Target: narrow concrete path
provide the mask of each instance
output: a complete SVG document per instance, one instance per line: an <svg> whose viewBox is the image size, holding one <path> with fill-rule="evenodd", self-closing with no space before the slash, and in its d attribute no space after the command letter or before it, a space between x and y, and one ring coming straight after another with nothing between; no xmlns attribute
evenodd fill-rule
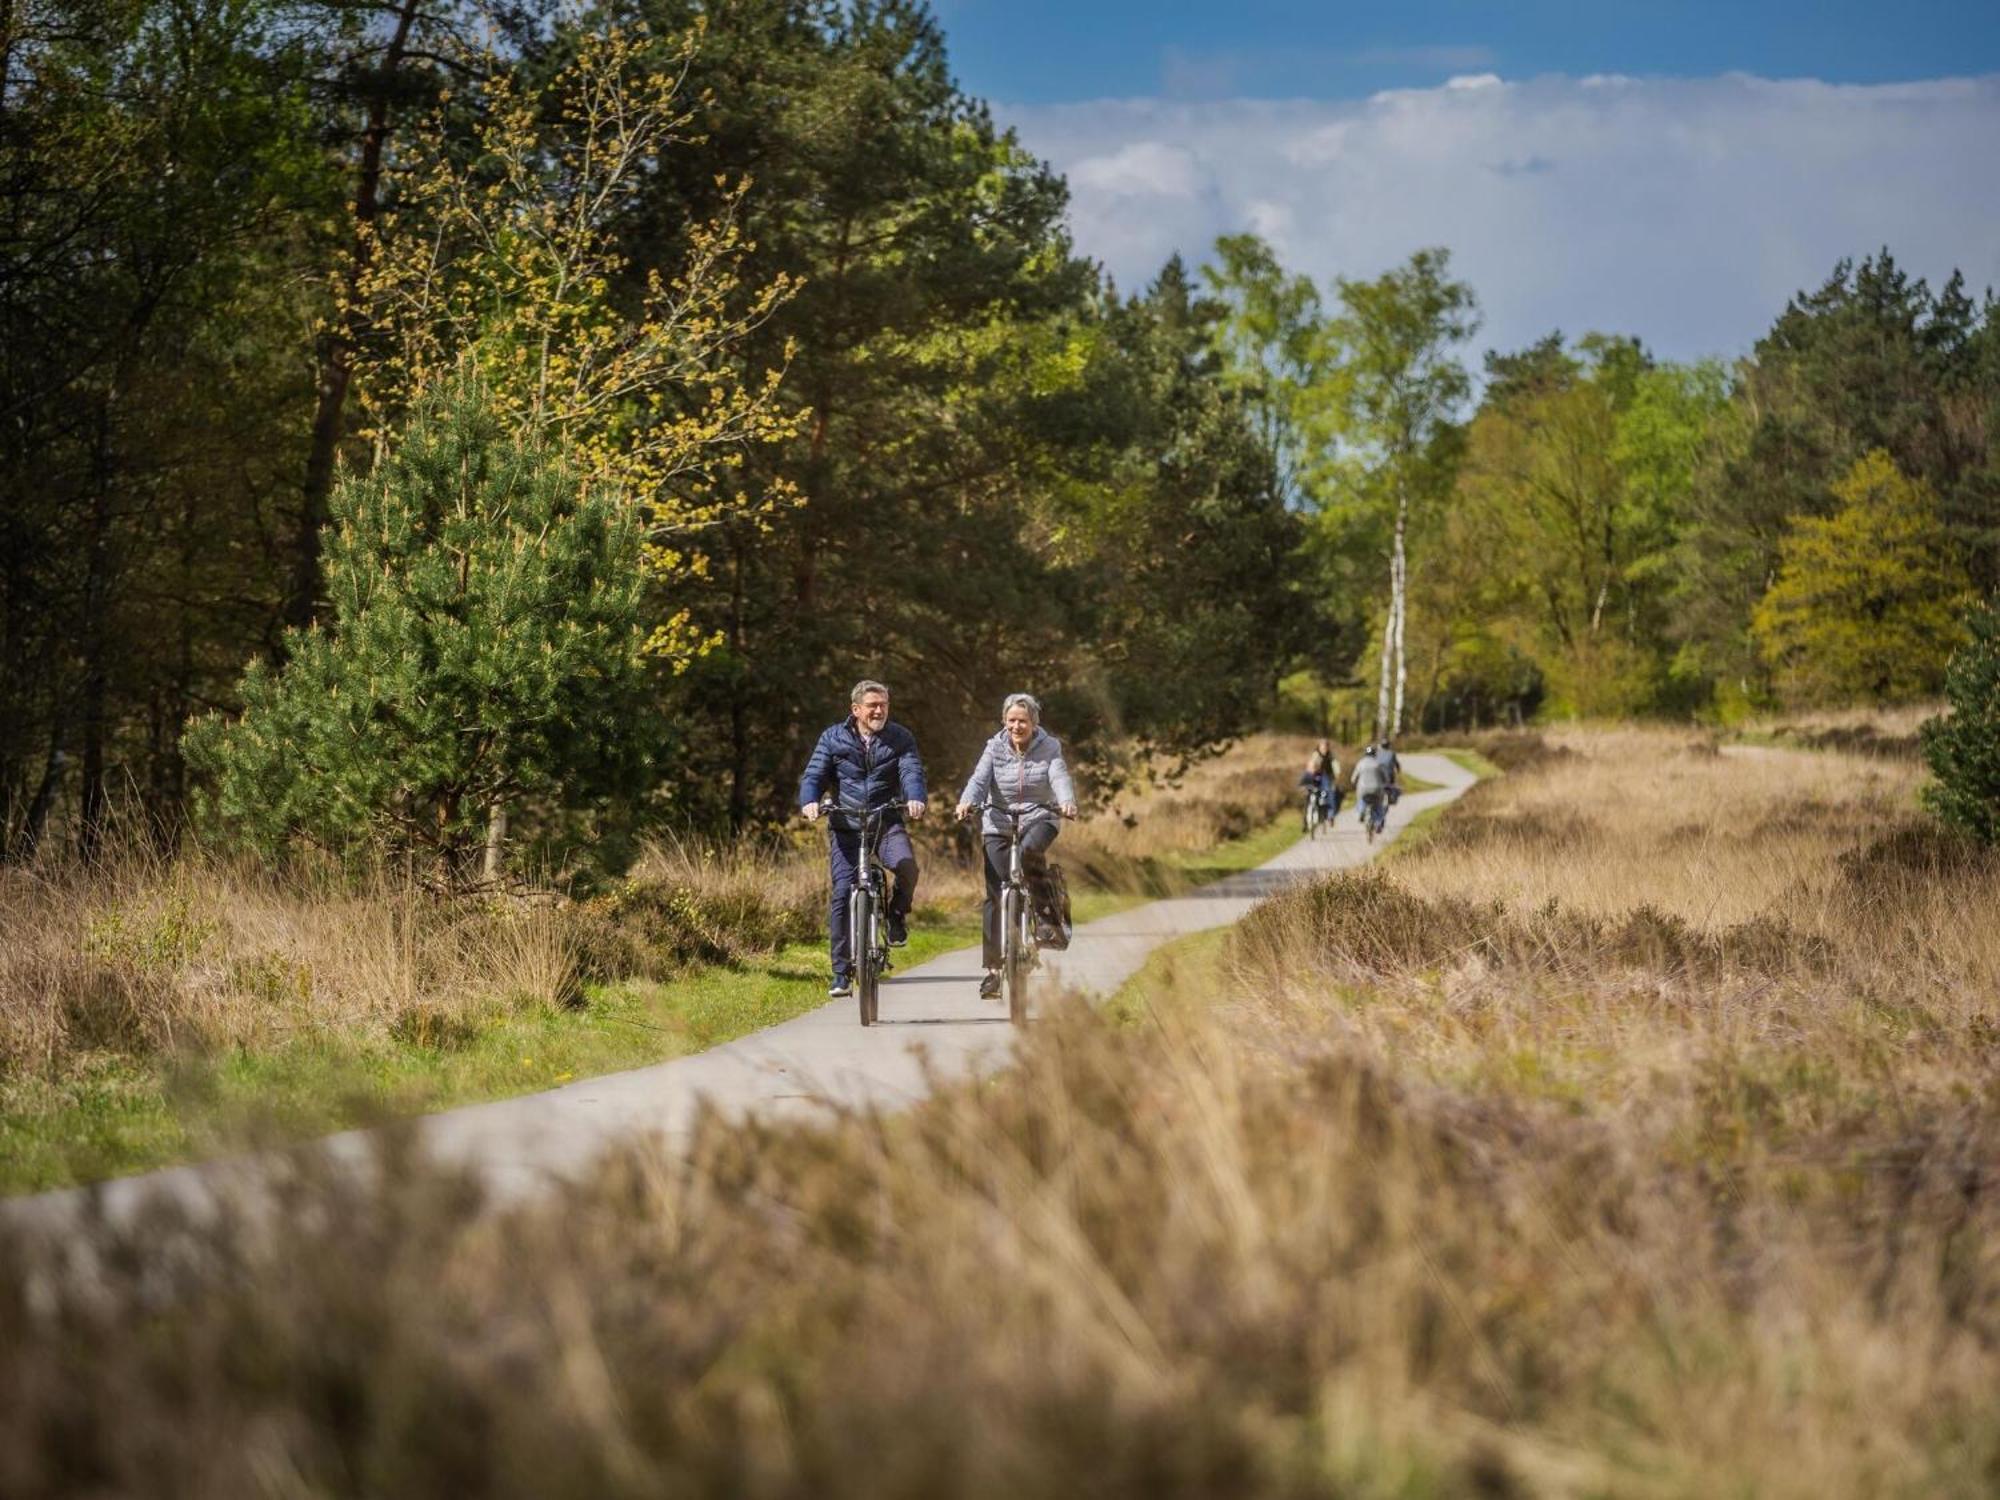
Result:
<svg viewBox="0 0 2000 1500"><path fill-rule="evenodd" d="M1005 1065L1015 1039L1003 1005L977 997L980 957L977 947L957 951L885 979L877 1027L862 1029L853 1000L836 1001L788 1022L694 1055L533 1094L427 1116L412 1124L422 1150L432 1159L473 1170L503 1200L582 1170L618 1141L648 1136L683 1142L704 1103L738 1116L809 1118L841 1105L899 1109L922 1098L933 1082L962 1078ZM1067 989L1106 997L1138 970L1153 949L1178 937L1234 922L1264 897L1304 877L1363 864L1423 810L1457 798L1476 778L1441 754L1405 755L1406 770L1441 789L1406 796L1390 811L1387 838L1368 843L1351 810L1316 840L1299 842L1262 867L1224 879L1184 897L1150 903L1079 927L1068 952L1048 956L1036 983L1044 995ZM0 1205L0 1214L58 1224L94 1210L123 1220L162 1197L198 1207L242 1174L269 1170L258 1158L239 1158L172 1169ZM367 1162L377 1148L374 1136L357 1130L318 1143L338 1159Z"/></svg>

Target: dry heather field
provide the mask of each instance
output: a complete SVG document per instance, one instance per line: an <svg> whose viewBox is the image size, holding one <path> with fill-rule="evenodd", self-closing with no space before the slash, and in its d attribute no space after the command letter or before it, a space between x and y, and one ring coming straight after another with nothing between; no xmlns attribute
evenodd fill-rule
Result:
<svg viewBox="0 0 2000 1500"><path fill-rule="evenodd" d="M824 1129L709 1129L687 1162L637 1149L559 1199L498 1216L417 1163L390 1160L386 1189L301 1180L271 1244L162 1219L112 1235L84 1285L41 1274L42 1251L0 1241L0 1494L896 1497L1989 1496L2000 1477L2000 862L1938 835L1915 807L1916 765L1896 757L1717 746L1691 734L1617 731L1494 740L1481 748L1508 767L1385 869L1332 879L1275 901L1122 1020L1071 1006L1034 1030L1016 1071L893 1117L851 1117Z"/></svg>

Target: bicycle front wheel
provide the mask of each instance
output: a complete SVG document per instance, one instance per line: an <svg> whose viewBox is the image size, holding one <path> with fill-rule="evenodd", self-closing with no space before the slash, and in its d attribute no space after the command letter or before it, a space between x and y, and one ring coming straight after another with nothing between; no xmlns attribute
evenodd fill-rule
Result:
<svg viewBox="0 0 2000 1500"><path fill-rule="evenodd" d="M1004 894L1002 911L1003 965L1010 1021L1018 1026L1027 1019L1027 987L1030 968L1028 921L1028 905L1024 890L1011 886Z"/></svg>
<svg viewBox="0 0 2000 1500"><path fill-rule="evenodd" d="M873 1025L876 1018L876 1001L879 972L875 959L875 905L871 893L864 888L857 888L850 897L849 928L850 951L860 1024L865 1027Z"/></svg>

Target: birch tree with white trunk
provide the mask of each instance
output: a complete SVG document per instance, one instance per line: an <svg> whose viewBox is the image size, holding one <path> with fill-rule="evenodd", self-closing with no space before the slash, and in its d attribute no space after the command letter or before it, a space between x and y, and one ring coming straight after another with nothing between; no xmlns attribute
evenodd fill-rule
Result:
<svg viewBox="0 0 2000 1500"><path fill-rule="evenodd" d="M1460 447L1456 413L1470 392L1470 378L1454 352L1480 325L1472 288L1449 277L1449 251L1438 248L1418 251L1407 263L1372 281L1338 280L1340 313L1326 325L1342 396L1337 435L1370 493L1384 497L1391 508L1388 596L1383 620L1374 737L1394 736L1403 729L1407 672L1405 645L1412 529L1449 493Z"/></svg>

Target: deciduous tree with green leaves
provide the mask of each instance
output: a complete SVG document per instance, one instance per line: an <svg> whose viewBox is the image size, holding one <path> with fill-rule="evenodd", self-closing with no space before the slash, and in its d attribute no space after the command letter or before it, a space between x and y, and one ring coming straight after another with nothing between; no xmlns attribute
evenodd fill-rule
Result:
<svg viewBox="0 0 2000 1500"><path fill-rule="evenodd" d="M1835 703L1863 697L1877 702L1913 699L1937 691L1952 649L1965 639L1962 617L1974 598L1965 570L1954 554L1927 486L1903 474L1886 452L1876 449L1863 456L1831 490L1839 508L1830 515L1797 517L1781 546L1781 570L1753 614L1752 633L1788 699L1802 703Z"/></svg>
<svg viewBox="0 0 2000 1500"><path fill-rule="evenodd" d="M589 484L551 448L522 436L470 370L424 394L407 431L369 475L348 475L334 493L324 561L332 614L326 626L292 631L282 668L254 662L243 684L241 716L202 718L188 732L188 756L213 779L212 810L221 822L268 855L299 837L348 855L373 849L415 856L442 886L463 887L474 875L473 851L492 808L514 799L549 799L568 806L620 785L643 758L640 534L636 519L606 486Z"/></svg>
<svg viewBox="0 0 2000 1500"><path fill-rule="evenodd" d="M1437 248L1418 251L1407 263L1372 281L1339 281L1340 313L1329 326L1345 397L1340 440L1358 456L1362 503L1383 506L1390 517L1389 590L1383 625L1375 737L1401 732L1407 674L1405 643L1410 539L1413 516L1421 516L1450 490L1457 455L1455 413L1469 391L1469 377L1453 350L1477 330L1479 318L1472 288L1451 278L1449 251Z"/></svg>
<svg viewBox="0 0 2000 1500"><path fill-rule="evenodd" d="M1488 356L1489 387L1468 433L1467 460L1454 495L1456 537L1476 551L1471 567L1483 586L1465 596L1488 630L1529 652L1547 673L1557 710L1610 716L1652 709L1670 673L1662 642L1671 569L1694 464L1706 426L1725 395L1721 372L1713 366L1658 365L1635 340L1591 333L1569 346L1555 334L1520 353Z"/></svg>
<svg viewBox="0 0 2000 1500"><path fill-rule="evenodd" d="M671 259L639 272L635 296L622 300L613 289L632 263L616 234L669 147L687 142L692 116L681 86L704 29L699 23L670 40L640 26L578 29L563 63L540 85L490 57L482 69L485 106L468 151L437 125L411 163L399 203L368 231L377 244L356 284L383 347L362 383L364 402L377 433L391 430L411 403L468 359L480 371L492 410L529 444L555 443L585 478L602 482L638 515L645 538L642 557L660 615L649 633L648 649L682 668L705 644L679 588L698 567L690 539L734 515L764 515L785 493L782 486L745 487L738 478L747 449L791 437L798 425L775 402L789 344L761 370L748 371L730 357L795 292L795 280L782 272L746 287L739 267L748 248L737 220L748 183L728 183L713 217L681 223Z"/></svg>
<svg viewBox="0 0 2000 1500"><path fill-rule="evenodd" d="M1328 354L1319 293L1309 278L1286 272L1266 243L1253 233L1219 237L1214 247L1214 261L1201 269L1202 281L1225 310L1213 326L1225 384L1239 395L1268 454L1284 500L1295 509L1308 499L1309 471L1322 433L1318 409L1324 404Z"/></svg>

